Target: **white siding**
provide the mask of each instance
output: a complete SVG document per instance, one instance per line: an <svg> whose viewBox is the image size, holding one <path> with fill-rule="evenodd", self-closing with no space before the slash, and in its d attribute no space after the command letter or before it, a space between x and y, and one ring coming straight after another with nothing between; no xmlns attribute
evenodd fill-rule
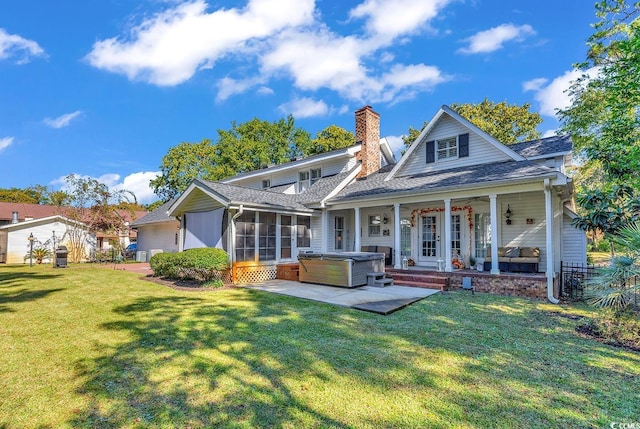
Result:
<svg viewBox="0 0 640 429"><path fill-rule="evenodd" d="M504 195L498 197L498 209L500 212L499 222L500 240L499 247L538 247L540 250L540 260L539 269L544 272L546 265L546 234L545 207L544 192L538 192ZM508 226L503 218L509 204L512 212L512 224ZM527 224L527 219L532 219L534 224Z"/></svg>
<svg viewBox="0 0 640 429"><path fill-rule="evenodd" d="M25 225L24 228L14 229L8 232L7 241L7 264L29 263L29 260L23 259L31 247L28 238L32 233L35 240L34 246L43 244L49 241L48 245L49 249L54 250L53 243L53 233L55 230L56 240L56 246L63 245L68 245L67 226L64 222L56 221L47 224L31 225ZM95 251L96 245L95 236L89 235L85 244L85 252L87 260Z"/></svg>
<svg viewBox="0 0 640 429"><path fill-rule="evenodd" d="M176 244L176 234L178 233L179 221L172 221L155 224L145 225L138 227L137 246L137 251L147 251L147 261L150 256L151 250L161 249L164 252L178 252L178 244Z"/></svg>
<svg viewBox="0 0 640 429"><path fill-rule="evenodd" d="M326 232L327 240L327 248L329 252L335 252L335 218L339 216L344 217L344 233L343 237L344 243L344 248L340 251L353 251L354 243L354 234L353 236L354 228L353 211L349 210L343 210L339 211L332 211L329 215L329 227Z"/></svg>
<svg viewBox="0 0 640 429"><path fill-rule="evenodd" d="M199 189L195 188L191 193L180 209L181 212L199 212L210 211L222 207L221 204Z"/></svg>
<svg viewBox="0 0 640 429"><path fill-rule="evenodd" d="M362 230L361 241L361 246L367 246L371 245L382 246L389 246L393 248L394 242L394 216L393 208L388 206L383 207L367 208L361 210L361 226ZM377 236L369 236L369 217L374 215L380 215L382 220L386 214L388 224L380 223L380 234ZM384 235L384 230L388 230L388 235ZM355 249L356 251L360 251L362 249Z"/></svg>
<svg viewBox="0 0 640 429"><path fill-rule="evenodd" d="M322 252L322 237L323 233L322 220L322 216L311 216L311 245L310 250L314 252Z"/></svg>
<svg viewBox="0 0 640 429"><path fill-rule="evenodd" d="M586 233L572 226L570 217L564 214L562 223L561 258L563 262L586 264Z"/></svg>
<svg viewBox="0 0 640 429"><path fill-rule="evenodd" d="M298 167L292 166L284 170L273 173L268 169L264 169L263 173L256 177L256 176L242 180L236 181L231 184L258 189L262 189L262 181L267 179L271 181L271 187L276 187L288 184L297 183L299 176L299 172L307 171L314 169L321 168L323 177L330 176L343 172L348 171L357 164L354 156L349 158L343 158L310 164Z"/></svg>
<svg viewBox="0 0 640 429"><path fill-rule="evenodd" d="M420 142L418 147L411 153L410 157L398 172L396 176L405 176L417 174L430 171L435 171L459 167L504 161L512 159L496 147L471 131L449 116L444 114L428 135ZM465 133L469 133L469 156L467 157L426 164L426 147L425 143L428 141L457 136Z"/></svg>

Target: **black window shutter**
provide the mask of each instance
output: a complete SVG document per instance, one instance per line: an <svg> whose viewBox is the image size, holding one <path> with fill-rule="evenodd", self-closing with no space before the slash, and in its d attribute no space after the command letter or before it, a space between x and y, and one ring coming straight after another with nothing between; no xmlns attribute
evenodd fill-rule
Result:
<svg viewBox="0 0 640 429"><path fill-rule="evenodd" d="M466 134L462 134L458 136L459 148L459 157L468 157L469 155L469 135L467 132Z"/></svg>
<svg viewBox="0 0 640 429"><path fill-rule="evenodd" d="M435 148L434 141L429 141L427 142L426 143L426 163L434 163L435 161Z"/></svg>

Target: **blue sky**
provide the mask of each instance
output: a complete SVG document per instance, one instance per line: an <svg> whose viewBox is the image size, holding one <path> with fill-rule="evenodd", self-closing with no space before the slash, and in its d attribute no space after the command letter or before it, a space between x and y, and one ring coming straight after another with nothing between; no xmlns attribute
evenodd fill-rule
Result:
<svg viewBox="0 0 640 429"><path fill-rule="evenodd" d="M396 146L410 126L419 127L444 104L480 102L486 97L495 102L528 103L545 118L539 130L548 135L558 127L553 109L567 106L566 88L578 75L571 65L584 59L591 23L595 22L593 1L577 0L361 0L334 1L324 0L189 0L127 0L75 1L22 0L0 2L0 188L24 187L37 184L60 188L62 178L71 173L97 178L112 187L133 190L142 204L157 200L148 187L169 148L183 141L192 142L216 138L218 129L229 129L233 120L241 123L254 118L273 121L293 113L297 125L314 134L332 124L354 131L354 110L368 104L381 114L381 134Z"/></svg>

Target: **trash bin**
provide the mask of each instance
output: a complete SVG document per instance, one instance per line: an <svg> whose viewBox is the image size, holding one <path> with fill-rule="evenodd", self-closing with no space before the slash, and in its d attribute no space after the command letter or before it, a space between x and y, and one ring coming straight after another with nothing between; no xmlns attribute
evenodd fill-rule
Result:
<svg viewBox="0 0 640 429"><path fill-rule="evenodd" d="M57 248L55 252L55 267L58 268L65 268L67 267L67 263L68 253L67 247L62 245Z"/></svg>

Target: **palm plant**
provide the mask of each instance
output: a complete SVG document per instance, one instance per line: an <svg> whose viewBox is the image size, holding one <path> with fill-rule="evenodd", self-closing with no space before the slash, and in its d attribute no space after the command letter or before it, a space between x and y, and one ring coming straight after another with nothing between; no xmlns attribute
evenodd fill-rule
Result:
<svg viewBox="0 0 640 429"><path fill-rule="evenodd" d="M48 247L44 246L38 246L34 247L32 251L27 252L27 255L23 258L26 260L32 258L36 261L37 264L41 264L44 259L50 259L52 256L52 252Z"/></svg>
<svg viewBox="0 0 640 429"><path fill-rule="evenodd" d="M633 306L638 307L638 294L640 290L640 253L640 223L635 223L627 226L618 231L612 240L624 250L625 255L613 257L609 266L600 270L597 275L588 282L585 297L587 301L599 307L612 309L619 312Z"/></svg>

